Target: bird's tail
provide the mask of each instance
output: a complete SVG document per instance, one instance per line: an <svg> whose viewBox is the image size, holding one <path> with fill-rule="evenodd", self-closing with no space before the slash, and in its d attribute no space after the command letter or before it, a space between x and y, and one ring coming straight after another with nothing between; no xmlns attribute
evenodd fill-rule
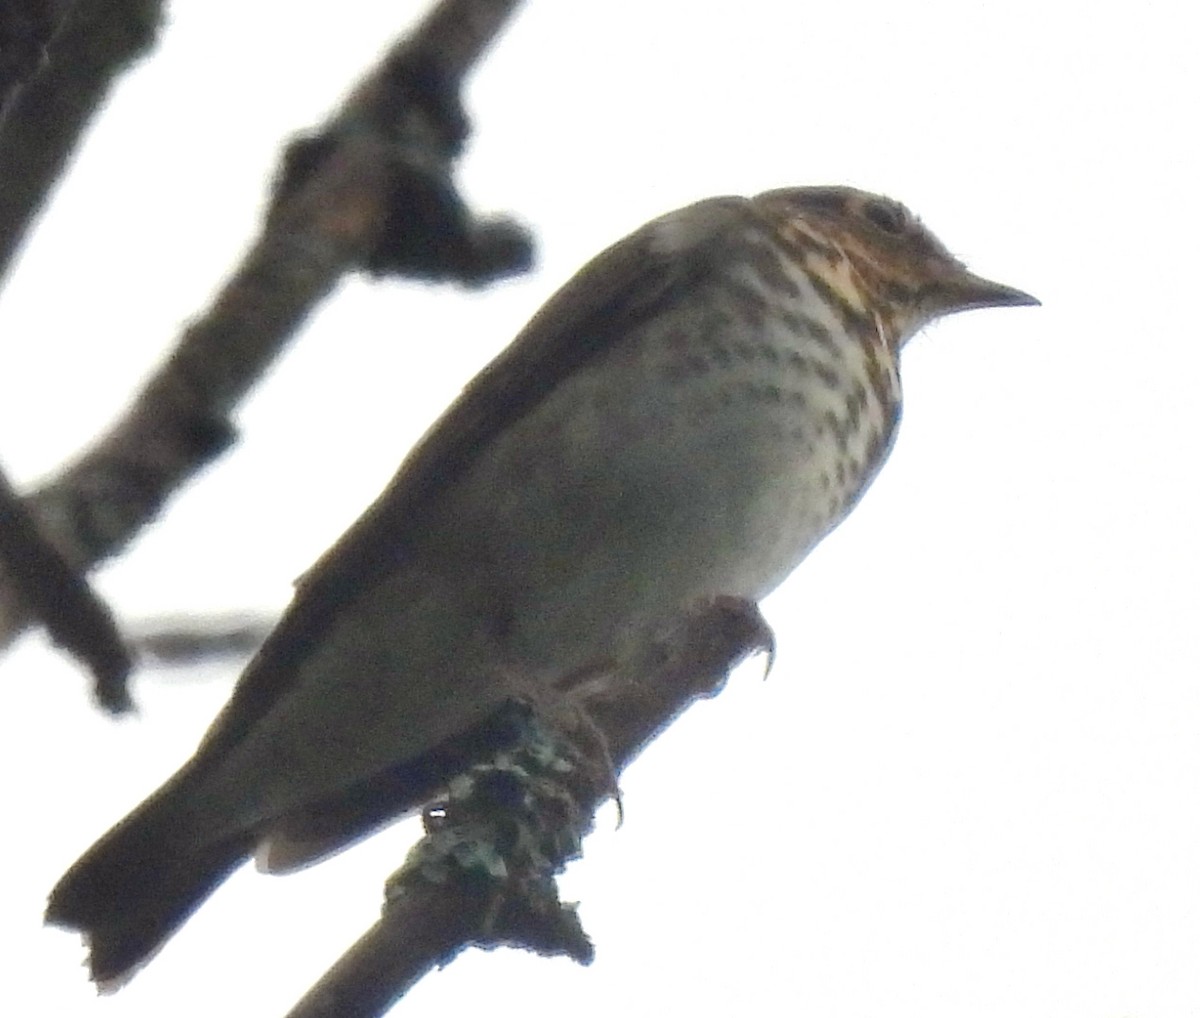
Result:
<svg viewBox="0 0 1200 1018"><path fill-rule="evenodd" d="M184 836L179 825L177 804L187 778L185 770L113 828L72 866L51 892L46 912L46 922L80 931L88 944L90 975L102 990L117 989L148 960L234 868L246 859L254 847L251 833L213 843Z"/></svg>

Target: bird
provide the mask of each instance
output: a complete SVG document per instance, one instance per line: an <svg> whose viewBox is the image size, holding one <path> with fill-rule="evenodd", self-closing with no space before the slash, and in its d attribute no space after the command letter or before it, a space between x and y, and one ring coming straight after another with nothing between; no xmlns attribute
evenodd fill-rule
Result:
<svg viewBox="0 0 1200 1018"><path fill-rule="evenodd" d="M847 186L801 186L700 201L654 219L594 258L549 299L508 347L477 375L411 451L381 495L297 583L291 604L244 672L190 761L74 863L50 894L46 922L80 931L88 944L91 976L103 989L118 986L140 968L234 869L253 856L267 872L286 872L317 861L420 803L443 748L487 718L519 685L537 690L621 657L697 602L723 595L756 602L778 586L858 502L891 450L901 414L900 350L934 319L970 309L1038 304L1032 295L971 273L904 204Z"/></svg>

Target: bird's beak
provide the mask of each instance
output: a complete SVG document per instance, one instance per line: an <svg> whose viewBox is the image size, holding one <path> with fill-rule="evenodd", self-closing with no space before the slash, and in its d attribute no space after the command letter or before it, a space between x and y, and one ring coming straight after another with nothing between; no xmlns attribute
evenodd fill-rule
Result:
<svg viewBox="0 0 1200 1018"><path fill-rule="evenodd" d="M992 307L1037 306L1041 303L1038 299L1021 290L980 277L963 270L938 285L939 296L944 298L946 306L942 313L946 314L975 309Z"/></svg>

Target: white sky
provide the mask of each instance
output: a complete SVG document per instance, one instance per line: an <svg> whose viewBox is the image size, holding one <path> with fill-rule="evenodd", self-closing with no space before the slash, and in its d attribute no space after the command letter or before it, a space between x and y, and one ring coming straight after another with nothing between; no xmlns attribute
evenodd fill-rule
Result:
<svg viewBox="0 0 1200 1018"><path fill-rule="evenodd" d="M648 217L703 196L800 183L848 182L901 198L977 271L1038 294L1044 308L981 312L950 319L910 345L905 356L906 416L894 457L855 514L765 606L779 639L778 667L765 685L752 662L719 700L695 709L626 774L624 828L609 810L565 883L599 949L591 969L504 952L471 954L419 986L397 1015L463 1015L483 1001L493 1018L571 1010L577 1016L742 1013L941 1018L1169 1018L1200 1013L1200 659L1197 649L1196 396L1197 74L1190 9L1182 3L888 3L531 1L473 82L468 101L477 126L462 180L479 208L514 211L538 231L541 264L533 276L480 293L351 279L320 312L238 418L244 440L98 581L125 619L162 611L281 606L291 581L365 507L436 412L584 259ZM0 301L0 461L23 483L51 471L112 418L188 317L195 315L251 234L281 139L317 119L422 3L240 4L176 0L160 52L119 87ZM39 926L43 895L73 858L184 759L230 688L228 671L144 673L135 685L141 716L116 725L90 708L78 669L29 636L0 665L7 705L0 726L7 837L0 882L0 943L6 999L23 1016L280 1015L377 913L383 879L400 864L414 829L404 825L316 869L283 880L240 871L124 992L97 1002L79 967L79 942Z"/></svg>

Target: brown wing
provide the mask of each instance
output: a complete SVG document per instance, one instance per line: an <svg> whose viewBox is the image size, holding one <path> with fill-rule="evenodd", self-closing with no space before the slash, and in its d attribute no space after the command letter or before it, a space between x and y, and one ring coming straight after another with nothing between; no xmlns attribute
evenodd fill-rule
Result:
<svg viewBox="0 0 1200 1018"><path fill-rule="evenodd" d="M485 449L491 439L529 411L565 377L621 340L634 326L656 316L660 309L703 282L728 249L721 241L751 214L746 199L732 197L710 199L655 220L595 257L550 299L509 346L475 377L409 455L383 493L299 581L293 603L238 683L230 702L209 731L199 754L209 761L240 739L294 682L302 661L337 613L377 581L403 565L410 548L409 534L421 525L422 510Z"/></svg>

